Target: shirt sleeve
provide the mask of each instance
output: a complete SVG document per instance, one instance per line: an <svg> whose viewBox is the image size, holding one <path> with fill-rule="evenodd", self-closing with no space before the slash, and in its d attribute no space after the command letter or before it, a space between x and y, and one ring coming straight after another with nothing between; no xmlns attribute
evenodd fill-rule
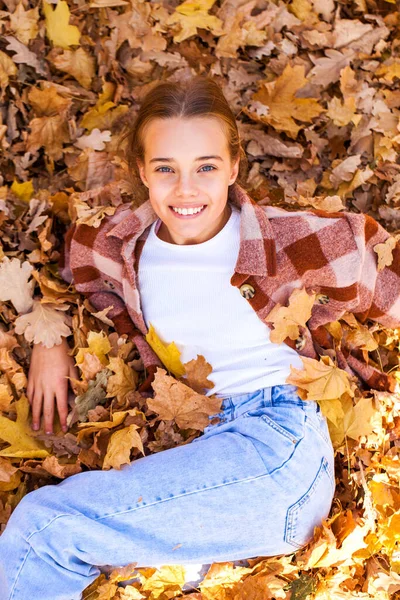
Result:
<svg viewBox="0 0 400 600"><path fill-rule="evenodd" d="M94 229L84 225L73 224L66 232L61 250L58 267L59 274L67 283L72 283L77 291L85 295L96 310L100 311L109 306L113 307L107 312L107 317L111 319L118 334L127 334L129 339L135 343L146 369L154 373L157 367L164 366L152 349L141 332L135 325L128 312L122 293L122 287L116 279L112 284L112 278L105 279L102 274L94 265L90 264L90 230ZM83 264L86 252L89 264ZM79 243L83 239L88 246ZM113 285L113 291L109 288Z"/></svg>
<svg viewBox="0 0 400 600"><path fill-rule="evenodd" d="M378 271L378 255L374 248L377 244L383 243L392 236L371 216L363 213L359 214L348 212L346 216L352 229L359 253L358 302L356 308L352 311L358 320L363 324L368 318L392 329L400 327L400 242L397 242L392 252L393 260L391 264Z"/></svg>

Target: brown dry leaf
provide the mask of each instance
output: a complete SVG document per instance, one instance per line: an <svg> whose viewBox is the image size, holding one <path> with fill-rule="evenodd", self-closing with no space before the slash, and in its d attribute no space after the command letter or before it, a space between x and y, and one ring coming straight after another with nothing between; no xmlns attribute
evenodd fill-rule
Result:
<svg viewBox="0 0 400 600"><path fill-rule="evenodd" d="M222 403L221 399L211 397L203 396L195 392L189 387L168 375L164 369L158 368L157 369L152 386L155 392L154 399L148 398L147 403L149 409L156 413L159 419L175 421L179 428L184 429L188 428L202 430L209 424L209 416L218 413Z"/></svg>
<svg viewBox="0 0 400 600"><path fill-rule="evenodd" d="M5 52L0 51L0 86L3 91L9 84L9 78L15 76L18 71L16 66L9 56Z"/></svg>
<svg viewBox="0 0 400 600"><path fill-rule="evenodd" d="M287 337L293 340L297 339L300 335L300 331L299 327L305 327L308 320L311 316L311 312L315 301L316 296L315 292L309 295L304 287L301 289L294 289L290 295L288 300L289 304L287 307L277 303L265 318L265 322L270 322L274 325L274 329L270 333L270 341L276 343L281 343Z"/></svg>
<svg viewBox="0 0 400 600"><path fill-rule="evenodd" d="M197 358L190 361L184 364L186 375L183 382L197 392L201 394L204 393L204 389L212 389L216 385L206 377L212 373L212 366L206 361L205 357L201 355L197 355Z"/></svg>
<svg viewBox="0 0 400 600"><path fill-rule="evenodd" d="M298 133L302 126L297 125L296 121L300 121L310 123L316 117L321 114L324 110L315 98L299 98L295 94L309 82L304 75L304 67L299 65L293 67L287 65L281 76L272 82L264 83L258 92L253 95L251 104L248 108L243 109L249 117L271 125L278 131L283 131L291 138L296 139ZM252 103L256 103L264 108L261 112L252 110Z"/></svg>
<svg viewBox="0 0 400 600"><path fill-rule="evenodd" d="M29 10L25 11L22 1L21 1L10 16L10 25L11 29L15 34L19 41L28 46L29 41L37 36L39 30L38 26L39 16L39 8L35 7Z"/></svg>
<svg viewBox="0 0 400 600"><path fill-rule="evenodd" d="M53 49L46 58L55 65L58 69L67 73L73 77L85 88L90 89L92 80L95 75L95 61L94 57L87 53L85 49L81 48L74 50L67 49L60 53L58 48L53 48Z"/></svg>
<svg viewBox="0 0 400 600"><path fill-rule="evenodd" d="M136 390L138 381L138 373L130 367L119 357L110 357L108 368L115 373L109 377L107 387L107 397L116 397L119 403L123 403L127 394L132 391Z"/></svg>
<svg viewBox="0 0 400 600"><path fill-rule="evenodd" d="M82 469L78 463L69 463L61 464L59 459L55 456L49 456L44 459L42 464L43 468L47 470L50 474L62 479L66 478L82 471Z"/></svg>
<svg viewBox="0 0 400 600"><path fill-rule="evenodd" d="M132 424L115 432L111 436L108 446L106 455L103 464L103 470L111 468L120 469L122 465L130 463L130 452L132 447L137 448L145 455L141 438L137 430L138 428L136 425Z"/></svg>

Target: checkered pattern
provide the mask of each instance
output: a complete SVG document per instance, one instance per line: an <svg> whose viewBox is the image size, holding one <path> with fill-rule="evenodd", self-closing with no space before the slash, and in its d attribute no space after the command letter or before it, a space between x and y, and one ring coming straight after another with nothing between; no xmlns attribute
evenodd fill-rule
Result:
<svg viewBox="0 0 400 600"><path fill-rule="evenodd" d="M301 355L316 358L326 349L334 349L334 342L324 325L343 316L345 312L353 313L362 324L371 319L389 328L400 328L400 244L395 245L393 264L377 271L377 255L373 248L390 237L389 233L369 215L346 212L330 213L316 209L293 211L271 206L259 206L238 183L234 183L229 189L228 200L241 209L240 233L241 239L238 257L230 283L239 288L244 284L252 285L255 293L245 298L263 321L276 304L287 305L292 290L305 286L307 292L317 294L310 318L296 341L286 337L285 342ZM139 259L151 225L158 218L149 200L133 211L129 204L120 205L113 215L103 219L99 228L74 224L67 232L59 266L61 276L67 281L74 283L76 290L88 296L92 305L99 310L112 306L108 314L120 334L126 333L135 343L147 369L154 372L157 366L164 366L143 337L149 332L144 321L137 284ZM343 346L337 351L338 365L352 375L357 375L371 388L393 390L394 379L366 363L362 351L355 349L350 350Z"/></svg>

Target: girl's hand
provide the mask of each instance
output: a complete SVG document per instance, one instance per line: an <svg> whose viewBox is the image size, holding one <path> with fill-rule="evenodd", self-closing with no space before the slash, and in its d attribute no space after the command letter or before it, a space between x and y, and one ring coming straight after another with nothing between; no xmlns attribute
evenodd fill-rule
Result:
<svg viewBox="0 0 400 600"><path fill-rule="evenodd" d="M32 429L36 430L40 428L42 410L44 418L44 426L46 433L53 433L54 405L56 400L59 417L63 432L68 431L66 422L68 411L68 388L69 382L67 376L79 379L79 374L73 358L68 355L69 345L64 337L62 343L49 348L41 344L34 344L32 351L30 367L28 377L27 396L32 408Z"/></svg>

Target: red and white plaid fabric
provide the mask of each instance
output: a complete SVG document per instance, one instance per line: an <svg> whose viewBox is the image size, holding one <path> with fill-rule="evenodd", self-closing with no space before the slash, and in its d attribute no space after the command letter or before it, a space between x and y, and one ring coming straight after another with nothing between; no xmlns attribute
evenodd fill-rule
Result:
<svg viewBox="0 0 400 600"><path fill-rule="evenodd" d="M391 236L372 216L348 212L330 213L315 209L292 211L257 204L239 184L235 183L229 188L229 200L241 209L240 248L231 284L239 288L248 283L255 291L242 300L248 302L263 322L276 303L286 306L293 289L305 287L308 292L317 294L310 318L296 341L286 337L285 342L301 355L317 359L324 349L334 349L334 343L324 324L340 319L346 312L353 313L362 324L369 318L389 328L400 328L400 243L394 248L392 264L379 272L377 268L377 255L373 248ZM114 323L118 334L126 333L135 343L146 368L153 374L157 366L165 367L143 337L148 333L141 310L140 295L137 284L139 258L151 225L157 218L149 200L134 210L129 203L119 205L112 216L106 216L98 228L73 224L67 233L59 267L62 278L74 284L77 291L87 295L92 305L99 310L113 306L107 315ZM393 391L394 379L366 362L362 350L342 346L336 353L338 366L353 375L357 374L370 388Z"/></svg>

